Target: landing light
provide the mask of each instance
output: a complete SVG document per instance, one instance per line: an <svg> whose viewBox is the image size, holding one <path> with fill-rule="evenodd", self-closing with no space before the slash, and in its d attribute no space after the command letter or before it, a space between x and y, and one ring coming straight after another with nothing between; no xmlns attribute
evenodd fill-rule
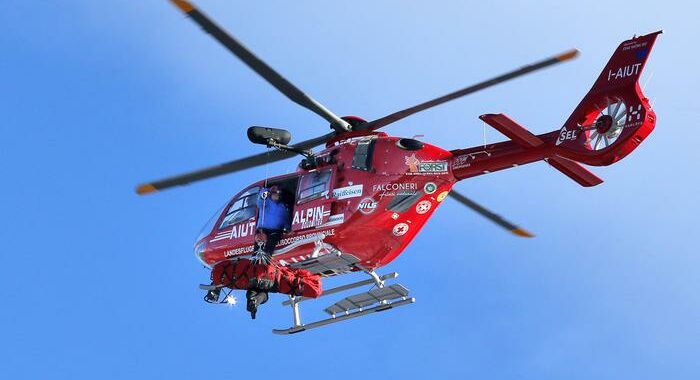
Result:
<svg viewBox="0 0 700 380"><path fill-rule="evenodd" d="M227 304L231 306L235 306L237 304L237 300L235 296L231 295L228 295L225 300Z"/></svg>

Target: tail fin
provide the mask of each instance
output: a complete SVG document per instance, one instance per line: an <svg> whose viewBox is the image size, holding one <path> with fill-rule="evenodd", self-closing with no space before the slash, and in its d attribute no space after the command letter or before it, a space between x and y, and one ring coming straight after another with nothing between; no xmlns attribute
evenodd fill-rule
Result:
<svg viewBox="0 0 700 380"><path fill-rule="evenodd" d="M638 82L650 52L660 31L622 42L614 53L589 92L583 99L559 131L552 132L547 140L554 141L554 153L558 156L590 165L601 166L609 165L623 158L636 148L651 132L655 126L656 118L647 98L643 94Z"/></svg>

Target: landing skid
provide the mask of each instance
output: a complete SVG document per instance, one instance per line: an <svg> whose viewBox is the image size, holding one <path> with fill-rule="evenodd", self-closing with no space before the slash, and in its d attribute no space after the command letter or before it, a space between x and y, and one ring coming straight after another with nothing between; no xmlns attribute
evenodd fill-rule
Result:
<svg viewBox="0 0 700 380"><path fill-rule="evenodd" d="M324 310L331 317L319 321L303 324L300 317L299 303L311 299L307 298L290 296L289 300L283 302L282 304L291 306L293 315L293 325L286 329L273 329L272 332L279 335L287 335L309 330L378 312L384 311L416 302L414 297L408 297L409 293L408 289L399 284L385 286L385 281L397 277L398 273L391 273L380 277L373 271L366 271L372 278L326 290L321 297L327 296L363 286L375 284L377 287L365 292L347 297L330 306Z"/></svg>
<svg viewBox="0 0 700 380"><path fill-rule="evenodd" d="M391 308L407 305L415 302L415 298L408 298L401 300L379 305L366 309L362 309L362 308L355 312L314 322L307 324L302 324L286 329L272 329L273 334L284 335L293 334L316 328L335 323L341 322L348 319L359 317L375 312L378 312L393 309Z"/></svg>
<svg viewBox="0 0 700 380"><path fill-rule="evenodd" d="M364 286L374 285L368 291L349 296L324 309L330 317L325 319L305 324L301 322L301 318L299 304L304 301L318 299L298 296L290 296L288 300L281 303L286 306L291 306L293 317L293 325L286 329L272 329L273 333L281 335L287 335L309 330L378 312L389 310L416 302L414 297L409 297L409 290L399 284L385 285L386 280L393 280L399 275L395 272L380 276L372 270L362 267L358 258L352 254L344 253L333 246L323 241L324 234L319 235L299 243L299 245L314 243L314 248L307 260L283 264L291 268L307 270L314 274L326 277L347 273L359 270L367 274L371 278L325 290L319 298L328 296ZM230 297L231 290L222 299L210 300L205 296L205 302L223 304L235 304L235 297ZM223 286L207 285L200 285L201 289L210 292L223 288ZM275 256L285 252L287 246L279 251L275 251Z"/></svg>

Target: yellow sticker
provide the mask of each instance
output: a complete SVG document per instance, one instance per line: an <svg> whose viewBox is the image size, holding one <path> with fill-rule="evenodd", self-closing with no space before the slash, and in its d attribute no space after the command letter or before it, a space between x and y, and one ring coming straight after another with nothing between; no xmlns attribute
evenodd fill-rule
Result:
<svg viewBox="0 0 700 380"><path fill-rule="evenodd" d="M442 202L447 196L448 195L448 191L443 191L438 195L437 200L438 202Z"/></svg>

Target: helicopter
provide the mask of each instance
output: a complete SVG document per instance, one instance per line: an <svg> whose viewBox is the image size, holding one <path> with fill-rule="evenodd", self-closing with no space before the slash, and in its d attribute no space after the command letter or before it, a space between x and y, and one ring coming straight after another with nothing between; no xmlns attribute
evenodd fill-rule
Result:
<svg viewBox="0 0 700 380"><path fill-rule="evenodd" d="M222 262L250 258L254 251L257 217L256 200L261 189L276 185L290 211L291 228L279 241L271 258L275 265L306 270L325 278L356 272L367 273L368 279L325 290L322 297L370 285L370 290L346 297L325 309L329 318L302 324L299 304L312 298L291 295L282 305L291 306L293 325L289 328L272 330L277 334L291 334L415 303L408 289L400 284L387 284L397 278L397 273L379 275L376 270L389 264L403 252L446 198L450 197L519 237L534 237L530 233L452 189L458 181L542 160L582 186L593 187L604 181L581 165L608 166L620 160L636 149L655 127L656 117L638 82L659 31L625 40L619 45L591 88L561 127L537 136L504 114L483 114L480 119L507 137L506 141L463 149L446 150L413 138L391 136L379 129L417 113L490 87L574 58L579 52L574 49L371 121L355 116L339 117L274 70L192 4L184 0L169 0L179 9L245 64L292 101L318 115L330 124L331 132L290 146L291 134L283 129L256 126L248 128L249 141L271 148L261 153L215 166L140 185L135 192L143 195L299 156L303 157L295 172L258 180L237 193L207 223L195 243L195 255L204 266L211 268ZM321 145L325 148L317 153L311 149ZM204 290L212 290L211 285L199 285Z"/></svg>

